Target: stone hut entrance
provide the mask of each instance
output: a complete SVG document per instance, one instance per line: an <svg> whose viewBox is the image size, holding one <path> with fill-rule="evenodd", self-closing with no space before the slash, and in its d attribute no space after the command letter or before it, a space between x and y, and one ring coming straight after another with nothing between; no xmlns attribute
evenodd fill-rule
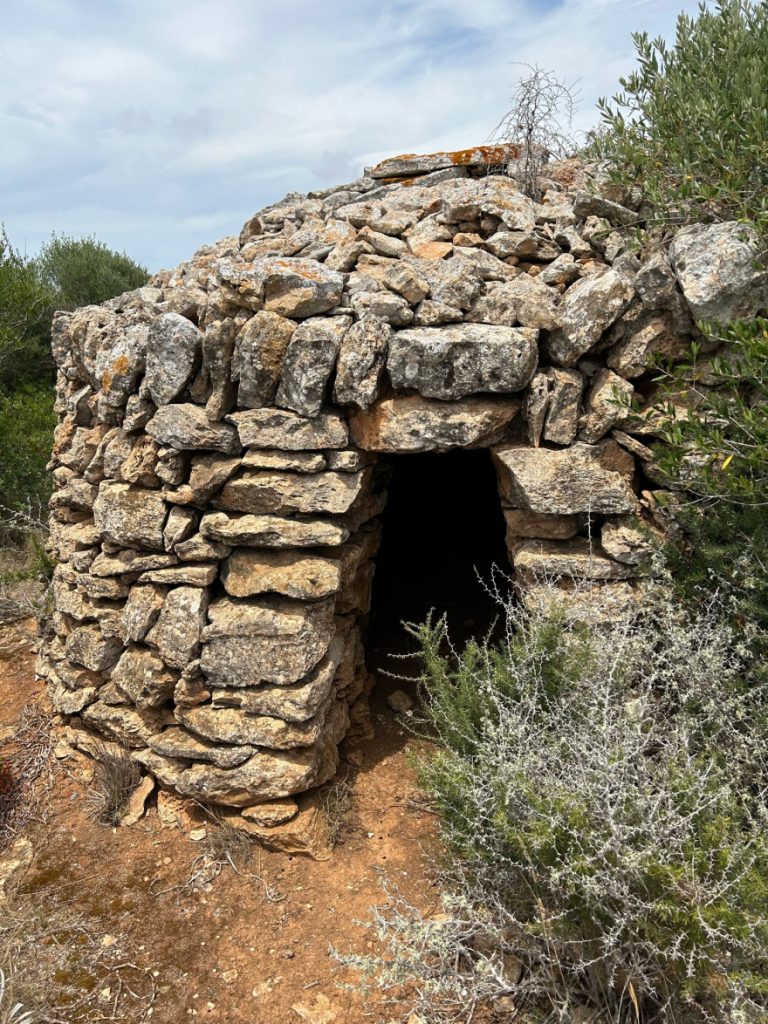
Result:
<svg viewBox="0 0 768 1024"><path fill-rule="evenodd" d="M505 542L505 527L491 455L487 449L381 457L380 466L387 475L387 504L381 517L382 535L376 565L366 647L369 669L413 675L419 666L392 657L413 650L414 641L406 635L402 622L422 622L430 611L447 617L450 635L459 645L489 629L500 610L480 581L488 582L494 565L509 576L511 572Z"/></svg>

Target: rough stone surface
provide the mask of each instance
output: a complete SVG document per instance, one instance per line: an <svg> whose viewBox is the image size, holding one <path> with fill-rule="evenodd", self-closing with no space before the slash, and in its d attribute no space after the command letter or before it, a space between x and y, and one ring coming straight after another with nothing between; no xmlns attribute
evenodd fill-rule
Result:
<svg viewBox="0 0 768 1024"><path fill-rule="evenodd" d="M468 324L433 328L416 328L397 332L390 341L387 369L395 389L414 389L427 398L460 399L478 392L510 393L522 391L532 378L538 359L537 332L529 329L499 327L482 324Z"/></svg>
<svg viewBox="0 0 768 1024"><path fill-rule="evenodd" d="M295 331L286 350L282 363L281 378L276 400L277 405L308 417L317 416L324 402L341 343L352 321L347 317L323 318L317 317L303 321Z"/></svg>
<svg viewBox="0 0 768 1024"><path fill-rule="evenodd" d="M341 564L338 560L292 551L263 551L252 549L236 549L226 561L222 569L222 581L228 594L234 597L248 597L259 594L276 593L287 597L305 600L314 600L331 596L340 590L341 583Z"/></svg>
<svg viewBox="0 0 768 1024"><path fill-rule="evenodd" d="M591 443L596 442L612 428L626 417L628 408L634 393L632 385L609 369L603 368L596 374L586 395L584 415L580 423L579 436L581 440Z"/></svg>
<svg viewBox="0 0 768 1024"><path fill-rule="evenodd" d="M94 525L105 539L121 545L134 545L138 547L162 551L164 547L163 531L168 511L167 507L159 493L140 489L135 489L126 484L105 481L100 485L98 496L93 504Z"/></svg>
<svg viewBox="0 0 768 1024"><path fill-rule="evenodd" d="M159 654L145 647L130 645L123 653L111 676L111 682L133 702L139 707L154 708L162 706L173 694L176 678L166 667Z"/></svg>
<svg viewBox="0 0 768 1024"><path fill-rule="evenodd" d="M760 312L768 312L768 271L754 266L758 249L754 235L743 225L733 222L711 224L698 224L681 228L674 237L670 249L671 262L691 312L696 320L715 320L726 322L737 319L750 319Z"/></svg>
<svg viewBox="0 0 768 1024"><path fill-rule="evenodd" d="M239 382L237 400L239 407L258 408L271 405L275 398L285 356L296 327L292 321L273 312L259 311L248 321L237 336L232 361L232 377Z"/></svg>
<svg viewBox="0 0 768 1024"><path fill-rule="evenodd" d="M276 449L292 451L347 447L348 439L347 426L342 416L336 412L323 412L309 420L293 412L274 409L261 409L232 414L228 419L237 429L242 445L246 447Z"/></svg>
<svg viewBox="0 0 768 1024"><path fill-rule="evenodd" d="M635 510L637 503L631 485L634 464L632 458L612 440L604 440L595 446L578 442L569 448L560 450L532 449L519 446L509 446L493 449L499 473L502 495L512 504L538 513L568 515L578 513L621 513Z"/></svg>
<svg viewBox="0 0 768 1024"><path fill-rule="evenodd" d="M354 404L362 408L369 406L375 399L379 389L392 332L392 328L378 316L366 314L347 331L341 344L338 361L334 391L334 400L341 404Z"/></svg>
<svg viewBox="0 0 768 1024"><path fill-rule="evenodd" d="M609 580L624 579L634 574L630 567L606 557L593 547L587 539L577 539L566 542L556 542L544 540L526 540L515 548L513 555L514 569L525 579L538 579L564 576L572 579Z"/></svg>
<svg viewBox="0 0 768 1024"><path fill-rule="evenodd" d="M174 312L161 314L151 325L147 340L145 386L154 403L159 406L172 402L177 398L189 383L202 350L202 335L198 328L186 318Z"/></svg>
<svg viewBox="0 0 768 1024"><path fill-rule="evenodd" d="M615 322L627 307L634 294L632 286L614 270L609 270L604 273L583 278L569 288L558 307L562 326L548 336L545 346L546 352L556 362L563 366L570 367L596 344L605 330Z"/></svg>
<svg viewBox="0 0 768 1024"><path fill-rule="evenodd" d="M146 430L154 439L163 444L179 450L211 450L229 453L236 451L238 447L237 433L228 425L209 421L203 408L190 403L182 403L161 407L146 426Z"/></svg>
<svg viewBox="0 0 768 1024"><path fill-rule="evenodd" d="M164 601L162 609L156 623L146 636L146 642L158 650L166 665L180 670L197 657L202 630L205 624L208 604L208 591L194 586L179 586L169 591Z"/></svg>
<svg viewBox="0 0 768 1024"><path fill-rule="evenodd" d="M247 472L226 484L214 502L215 506L224 510L266 514L313 513L328 513L341 514L348 511L360 493L363 483L363 472L349 473L321 472L310 474L298 474L286 472Z"/></svg>
<svg viewBox="0 0 768 1024"><path fill-rule="evenodd" d="M380 401L368 410L350 413L350 428L353 441L364 450L384 452L410 452L443 451L458 447L477 447L489 444L502 433L519 411L520 403L514 399L489 399L471 398L449 403L427 399L420 396L403 396Z"/></svg>
<svg viewBox="0 0 768 1024"><path fill-rule="evenodd" d="M293 519L272 515L232 515L222 512L212 512L205 515L201 521L201 533L206 537L228 544L270 548L334 546L343 543L349 537L349 530L342 525L322 519Z"/></svg>

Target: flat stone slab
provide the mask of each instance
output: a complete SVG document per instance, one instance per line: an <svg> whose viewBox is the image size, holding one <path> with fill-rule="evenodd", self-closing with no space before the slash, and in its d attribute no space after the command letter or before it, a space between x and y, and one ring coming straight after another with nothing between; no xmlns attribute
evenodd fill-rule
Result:
<svg viewBox="0 0 768 1024"><path fill-rule="evenodd" d="M519 147L512 145L498 146L476 146L470 149L458 151L444 151L431 154L404 154L388 158L373 167L369 172L372 178L405 177L426 174L445 169L459 167L495 167L500 166L519 156Z"/></svg>
<svg viewBox="0 0 768 1024"><path fill-rule="evenodd" d="M232 414L226 418L238 431L242 445L248 447L293 451L344 448L348 443L348 431L343 416L337 411L322 412L310 419L288 410L272 409L255 409Z"/></svg>
<svg viewBox="0 0 768 1024"><path fill-rule="evenodd" d="M161 407L146 425L146 432L158 442L178 450L216 450L230 455L239 449L237 433L231 426L223 423L216 423L209 421L204 408L190 403L180 403Z"/></svg>
<svg viewBox="0 0 768 1024"><path fill-rule="evenodd" d="M352 410L349 415L350 429L354 443L364 450L383 452L408 452L445 451L459 447L469 448L486 446L498 440L520 409L520 401L510 398L470 398L449 403L413 395L381 400L366 410Z"/></svg>
<svg viewBox="0 0 768 1024"><path fill-rule="evenodd" d="M267 551L250 548L235 549L223 565L221 574L224 587L228 594L235 597L250 597L258 594L275 593L300 600L315 600L331 596L341 588L341 561L329 558L290 550Z"/></svg>
<svg viewBox="0 0 768 1024"><path fill-rule="evenodd" d="M210 512L201 517L200 531L203 536L229 545L272 548L314 547L335 546L344 543L349 537L351 531L344 525L321 519L291 519L274 515L231 515L225 512Z"/></svg>
<svg viewBox="0 0 768 1024"><path fill-rule="evenodd" d="M364 480L364 472L351 473L323 472L300 475L288 472L249 472L227 483L214 501L214 507L225 510L261 514L285 514L298 513L343 514L348 512L361 492Z"/></svg>
<svg viewBox="0 0 768 1024"><path fill-rule="evenodd" d="M523 390L532 378L538 362L538 331L533 329L492 326L485 324L462 324L408 329L396 332L390 340L387 367L393 386L397 389L413 389L426 397L447 400L460 399L479 392L512 393Z"/></svg>
<svg viewBox="0 0 768 1024"><path fill-rule="evenodd" d="M132 545L162 551L164 547L163 532L168 509L159 492L132 488L126 484L109 481L102 481L93 507L94 523L102 536L114 543L128 546Z"/></svg>
<svg viewBox="0 0 768 1024"><path fill-rule="evenodd" d="M309 604L281 599L263 599L259 601L235 601L229 598L221 598L211 604L209 611L209 625L204 629L201 665L211 687L254 686L264 682L283 684L295 683L309 673L325 655L334 633L333 611L335 603L331 600Z"/></svg>
<svg viewBox="0 0 768 1024"><path fill-rule="evenodd" d="M568 448L557 450L519 446L495 447L493 454L497 467L502 497L511 505L547 515L569 515L577 513L621 513L635 510L638 502L631 486L635 466L632 457L612 440L604 440L595 445L577 443Z"/></svg>

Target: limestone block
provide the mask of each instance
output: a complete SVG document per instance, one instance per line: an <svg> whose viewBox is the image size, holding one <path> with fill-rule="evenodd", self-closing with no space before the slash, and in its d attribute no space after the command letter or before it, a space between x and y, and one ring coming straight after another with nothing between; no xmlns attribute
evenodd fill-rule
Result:
<svg viewBox="0 0 768 1024"><path fill-rule="evenodd" d="M271 405L276 395L284 357L296 328L295 323L276 313L262 310L249 319L237 336L232 363L232 377L239 381L237 403L240 407L255 408Z"/></svg>
<svg viewBox="0 0 768 1024"><path fill-rule="evenodd" d="M206 762L221 768L234 768L248 760L254 753L252 746L232 745L233 741L230 737L223 742L214 742L193 734L177 726L169 726L160 733L149 737L148 745L154 752L168 758Z"/></svg>
<svg viewBox="0 0 768 1024"><path fill-rule="evenodd" d="M266 593L273 593L304 600L313 600L331 596L341 588L341 565L340 560L292 551L272 551L247 548L235 550L225 562L222 568L222 582L227 593L235 597L246 597Z"/></svg>
<svg viewBox="0 0 768 1024"><path fill-rule="evenodd" d="M408 303L415 305L428 297L430 292L429 282L413 267L403 262L397 262L385 272L383 279L386 286L403 297Z"/></svg>
<svg viewBox="0 0 768 1024"><path fill-rule="evenodd" d="M381 400L366 411L353 410L350 414L350 429L354 443L364 450L386 452L410 452L443 451L458 447L472 448L488 445L501 436L520 409L520 401L510 398L471 398L448 403L413 395Z"/></svg>
<svg viewBox="0 0 768 1024"><path fill-rule="evenodd" d="M155 623L163 605L165 590L151 584L145 585L134 585L131 589L120 617L121 636L124 643L142 641Z"/></svg>
<svg viewBox="0 0 768 1024"><path fill-rule="evenodd" d="M117 551L115 554L99 553L90 567L91 574L106 577L142 572L176 565L178 560L174 554L152 554L130 549Z"/></svg>
<svg viewBox="0 0 768 1024"><path fill-rule="evenodd" d="M414 256L404 258L429 285L431 301L463 311L468 311L484 289L483 277L476 263L466 255L456 254L449 260L425 260Z"/></svg>
<svg viewBox="0 0 768 1024"><path fill-rule="evenodd" d="M382 291L359 292L351 296L350 303L355 315L358 319L373 317L380 321L395 327L404 327L411 323L414 318L413 310L406 300L399 296L387 291Z"/></svg>
<svg viewBox="0 0 768 1024"><path fill-rule="evenodd" d="M162 585L186 585L196 588L209 586L216 579L217 571L217 565L201 563L202 564L182 565L153 570L140 574L139 583L154 583Z"/></svg>
<svg viewBox="0 0 768 1024"><path fill-rule="evenodd" d="M390 342L387 368L394 387L414 389L425 397L443 399L460 399L477 392L509 393L523 390L535 372L538 356L538 332L530 329L489 326L484 324L464 324L433 328L417 328L396 332Z"/></svg>
<svg viewBox="0 0 768 1024"><path fill-rule="evenodd" d="M573 579L610 580L625 579L634 575L633 568L605 556L586 537L567 541L527 540L516 546L512 555L515 572L521 579L534 582L538 579L563 576Z"/></svg>
<svg viewBox="0 0 768 1024"><path fill-rule="evenodd" d="M152 771L159 780L183 795L236 807L250 806L257 800L265 801L288 796L325 783L335 774L339 759L337 745L346 730L348 722L346 707L337 702L328 718L323 736L313 747L284 751L260 750L247 761L233 769L221 769L211 765L198 764L186 769L184 761L166 758L147 750L137 751L134 758Z"/></svg>
<svg viewBox="0 0 768 1024"><path fill-rule="evenodd" d="M443 198L442 211L446 220L454 222L477 220L484 214L496 217L509 229L515 231L532 231L535 225L535 206L533 202L517 190L515 183L509 178L498 176L490 176L462 183Z"/></svg>
<svg viewBox="0 0 768 1024"><path fill-rule="evenodd" d="M648 562L659 548L664 538L658 529L636 516L625 515L605 519L601 531L601 546L610 557L628 565L636 566Z"/></svg>
<svg viewBox="0 0 768 1024"><path fill-rule="evenodd" d="M532 512L527 510L506 508L503 510L507 528L507 540L509 548L521 538L564 540L572 539L586 524L585 516L576 515L550 515Z"/></svg>
<svg viewBox="0 0 768 1024"><path fill-rule="evenodd" d="M146 637L146 642L157 648L166 665L180 670L197 657L202 630L206 622L206 614L208 606L208 592L196 586L180 586L168 592L158 619Z"/></svg>
<svg viewBox="0 0 768 1024"><path fill-rule="evenodd" d="M332 546L342 544L349 536L349 529L344 525L320 519L293 519L270 515L232 515L222 512L213 512L204 514L200 526L201 534L205 537L234 546L277 548Z"/></svg>
<svg viewBox="0 0 768 1024"><path fill-rule="evenodd" d="M197 521L197 513L190 509L174 506L169 511L163 533L165 549L170 551L174 549L175 545L185 540L194 532Z"/></svg>
<svg viewBox="0 0 768 1024"><path fill-rule="evenodd" d="M293 451L346 447L348 442L348 431L343 417L338 411L328 411L308 419L288 410L268 409L257 409L232 414L226 418L238 431L242 446Z"/></svg>
<svg viewBox="0 0 768 1024"><path fill-rule="evenodd" d="M256 258L252 263L225 259L219 261L218 270L221 280L235 288L243 303L253 309L263 308L283 316L299 319L323 313L337 305L341 297L344 279L341 274L312 259L265 257Z"/></svg>
<svg viewBox="0 0 768 1024"><path fill-rule="evenodd" d="M104 635L97 625L80 626L72 631L66 642L66 655L73 662L93 672L102 672L114 665L120 654L122 647L120 641Z"/></svg>
<svg viewBox="0 0 768 1024"><path fill-rule="evenodd" d="M562 326L550 334L545 343L545 351L556 363L569 368L596 344L605 330L619 318L629 304L634 294L634 288L614 270L609 270L604 273L590 275L581 279L567 289L560 302L559 311Z"/></svg>
<svg viewBox="0 0 768 1024"><path fill-rule="evenodd" d="M632 385L609 369L603 368L595 374L585 399L585 411L579 425L579 439L593 444L606 434L612 427L625 419L634 391Z"/></svg>
<svg viewBox="0 0 768 1024"><path fill-rule="evenodd" d="M550 378L546 370L535 373L527 389L523 400L522 411L527 427L527 434L529 442L534 448L539 446L546 416L549 400Z"/></svg>
<svg viewBox="0 0 768 1024"><path fill-rule="evenodd" d="M201 534L197 533L188 539L178 543L175 547L176 554L186 562L207 562L225 558L229 555L231 550L229 546L205 539Z"/></svg>
<svg viewBox="0 0 768 1024"><path fill-rule="evenodd" d="M329 860L332 854L333 842L326 817L316 801L306 803L300 810L296 806L296 812L289 821L271 823L266 825L245 814L225 813L225 819L229 825L244 832L262 846L273 851L289 854L303 854L320 861ZM267 807L272 805L261 805Z"/></svg>
<svg viewBox="0 0 768 1024"><path fill-rule="evenodd" d="M326 656L305 678L294 684L287 685L263 684L255 688L222 688L212 690L213 708L238 708L249 715L278 717L288 722L304 722L315 716L331 694L335 676L343 651L343 645L339 639L333 639Z"/></svg>
<svg viewBox="0 0 768 1024"><path fill-rule="evenodd" d="M632 379L640 376L651 368L654 358L680 359L690 352L690 339L676 333L668 317L655 317L649 321L641 321L634 330L631 325L627 325L623 338L609 349L607 360L608 366L623 378Z"/></svg>
<svg viewBox="0 0 768 1024"><path fill-rule="evenodd" d="M209 625L204 629L201 665L211 687L234 686L253 686L265 682L287 684L296 682L313 669L327 652L334 630L332 600L306 604L279 598L263 598L258 601L238 602L228 598L220 598L211 603L209 610Z"/></svg>
<svg viewBox="0 0 768 1024"><path fill-rule="evenodd" d="M123 653L112 674L110 681L137 706L145 708L157 708L164 704L173 694L176 678L167 668L160 656L148 648L137 645L130 645Z"/></svg>
<svg viewBox="0 0 768 1024"><path fill-rule="evenodd" d="M638 503L631 486L634 470L634 459L612 440L604 440L593 446L578 442L569 448L554 450L513 445L494 448L493 453L496 462L502 496L511 505L539 513L568 515L583 512L606 513L621 513L635 510Z"/></svg>
<svg viewBox="0 0 768 1024"><path fill-rule="evenodd" d="M115 740L121 745L135 749L145 747L153 736L160 732L165 725L169 723L169 716L166 711L153 708L108 705L100 700L83 709L82 718L87 725Z"/></svg>
<svg viewBox="0 0 768 1024"><path fill-rule="evenodd" d="M490 285L486 294L476 301L465 318L470 322L510 326L520 325L524 327L553 330L561 325L557 309L557 293L541 281L526 274L521 274L513 280Z"/></svg>
<svg viewBox="0 0 768 1024"><path fill-rule="evenodd" d="M238 326L234 318L225 317L207 324L202 342L203 366L210 385L210 394L206 402L206 413L211 420L219 420L236 406L237 384L232 378L232 363Z"/></svg>
<svg viewBox="0 0 768 1024"><path fill-rule="evenodd" d="M296 817L299 812L298 803L292 799L283 799L255 805L245 809L240 813L243 819L265 828L271 828L285 823Z"/></svg>
<svg viewBox="0 0 768 1024"><path fill-rule="evenodd" d="M284 470L301 473L317 473L327 468L326 456L318 452L285 452L276 450L262 449L255 448L247 450L243 457L241 464L243 468L267 470Z"/></svg>
<svg viewBox="0 0 768 1024"><path fill-rule="evenodd" d="M178 450L216 450L230 455L239 449L237 434L230 425L210 422L203 408L190 403L182 403L161 407L146 426L147 433L161 443Z"/></svg>
<svg viewBox="0 0 768 1024"><path fill-rule="evenodd" d="M84 687L76 689L70 689L64 685L55 681L55 676L49 675L48 681L51 686L50 693L54 711L62 715L72 715L79 714L83 709L96 700L99 693L98 689L94 687Z"/></svg>
<svg viewBox="0 0 768 1024"><path fill-rule="evenodd" d="M346 332L339 351L333 399L340 404L354 404L362 408L369 406L376 398L384 369L389 344L393 334L392 328L379 317L369 313L363 317Z"/></svg>
<svg viewBox="0 0 768 1024"><path fill-rule="evenodd" d="M368 479L364 470L357 473L322 472L302 475L288 472L247 472L226 484L213 503L216 508L231 511L276 514L305 513L323 513L342 514L349 511Z"/></svg>
<svg viewBox="0 0 768 1024"><path fill-rule="evenodd" d="M87 573L79 573L77 579L77 587L93 601L106 600L118 600L127 596L129 588L125 582L111 578L104 578L91 575Z"/></svg>
<svg viewBox="0 0 768 1024"><path fill-rule="evenodd" d="M279 717L252 714L235 707L224 708L204 705L193 708L178 708L175 716L182 725L203 737L218 743L228 743L245 744L277 750L286 750L313 745L320 738L327 715L335 698L329 697L315 716L302 722L288 722Z"/></svg>
<svg viewBox="0 0 768 1024"><path fill-rule="evenodd" d="M543 432L544 440L555 444L568 445L575 440L578 428L581 398L584 387L584 380L580 371L551 368L547 372L550 390Z"/></svg>
<svg viewBox="0 0 768 1024"><path fill-rule="evenodd" d="M566 580L556 584L551 582L529 585L524 588L522 598L526 607L532 610L536 609L552 613L556 611L564 615L566 621L594 625L624 620L639 610L643 594L630 582L583 582L575 586Z"/></svg>
<svg viewBox="0 0 768 1024"><path fill-rule="evenodd" d="M150 324L147 340L145 386L155 405L160 406L174 401L188 385L200 357L202 345L202 335L198 328L189 320L175 312L167 312L154 319Z"/></svg>
<svg viewBox="0 0 768 1024"><path fill-rule="evenodd" d="M302 322L295 331L287 348L282 364L280 383L275 404L304 416L313 417L318 415L325 399L341 343L352 322L351 318L340 316L311 318Z"/></svg>
<svg viewBox="0 0 768 1024"><path fill-rule="evenodd" d="M204 506L211 498L227 481L241 465L241 460L236 457L210 454L193 456L188 483L172 490L166 490L164 493L168 500L180 505L192 504L198 506Z"/></svg>
<svg viewBox="0 0 768 1024"><path fill-rule="evenodd" d="M444 324L461 322L464 317L463 310L443 303L425 299L418 304L414 321L414 326L425 327L432 327Z"/></svg>
<svg viewBox="0 0 768 1024"><path fill-rule="evenodd" d="M737 319L752 319L759 313L768 311L768 271L755 265L760 246L753 230L736 222L690 225L680 229L675 236L670 247L671 262L691 312L696 320L717 320L725 322Z"/></svg>

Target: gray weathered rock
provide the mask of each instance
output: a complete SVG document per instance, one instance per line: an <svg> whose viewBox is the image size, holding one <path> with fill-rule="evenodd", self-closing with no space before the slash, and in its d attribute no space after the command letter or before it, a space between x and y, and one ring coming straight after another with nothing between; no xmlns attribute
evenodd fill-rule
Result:
<svg viewBox="0 0 768 1024"><path fill-rule="evenodd" d="M585 399L585 412L580 423L579 438L593 444L606 434L611 428L625 419L634 391L632 385L609 369L605 368L595 374Z"/></svg>
<svg viewBox="0 0 768 1024"><path fill-rule="evenodd" d="M578 427L581 398L584 386L584 379L578 370L570 370L550 368L547 372L550 388L549 399L543 433L544 440L554 444L569 445L575 440Z"/></svg>
<svg viewBox="0 0 768 1024"><path fill-rule="evenodd" d="M210 455L196 455L192 460L188 483L174 489L169 489L164 492L167 499L178 505L191 504L202 507L213 497L242 464L239 458L212 454Z"/></svg>
<svg viewBox="0 0 768 1024"><path fill-rule="evenodd" d="M189 383L202 351L202 334L191 321L176 313L171 312L163 314L152 321L148 334L146 361L145 385L155 405L160 406L172 402L179 396Z"/></svg>
<svg viewBox="0 0 768 1024"><path fill-rule="evenodd" d="M314 600L331 596L341 588L341 562L337 559L293 551L270 551L251 549L236 549L222 567L222 582L227 593L234 597L247 597L259 594L276 593L287 597L305 600Z"/></svg>
<svg viewBox="0 0 768 1024"><path fill-rule="evenodd" d="M529 442L534 448L539 446L546 416L549 399L550 379L546 371L540 371L535 374L530 383L523 400L522 412L527 426L527 434Z"/></svg>
<svg viewBox="0 0 768 1024"><path fill-rule="evenodd" d="M217 566L213 564L206 564L180 565L148 571L141 574L139 578L140 583L153 583L170 586L179 585L186 585L192 587L207 587L215 580L217 573Z"/></svg>
<svg viewBox="0 0 768 1024"><path fill-rule="evenodd" d="M521 274L513 280L490 285L486 294L477 300L467 315L467 320L474 322L509 326L520 325L524 327L554 330L561 324L557 308L557 293L541 281L526 274Z"/></svg>
<svg viewBox="0 0 768 1024"><path fill-rule="evenodd" d="M282 362L281 377L276 400L277 405L308 417L317 416L324 402L341 343L351 324L351 318L341 316L312 318L302 322L293 334Z"/></svg>
<svg viewBox="0 0 768 1024"><path fill-rule="evenodd" d="M147 647L131 645L124 651L111 676L111 682L137 706L145 708L157 708L163 705L173 694L176 678L168 669L159 655Z"/></svg>
<svg viewBox="0 0 768 1024"><path fill-rule="evenodd" d="M580 538L568 541L526 540L515 548L513 558L515 571L525 581L534 582L538 579L563 576L573 579L612 580L624 579L633 576L633 570L628 566L608 558L593 547L587 539Z"/></svg>
<svg viewBox="0 0 768 1024"><path fill-rule="evenodd" d="M248 320L237 336L232 361L232 379L238 381L237 403L240 407L257 408L271 405L275 399L281 372L283 360L296 327L294 322L274 312L262 310Z"/></svg>
<svg viewBox="0 0 768 1024"><path fill-rule="evenodd" d="M208 594L206 590L193 586L180 586L168 591L158 620L146 636L146 643L157 648L166 665L181 670L197 657L202 630L206 622L206 613L208 606Z"/></svg>
<svg viewBox="0 0 768 1024"><path fill-rule="evenodd" d="M495 448L493 452L499 474L502 495L511 505L540 513L567 515L584 512L603 513L620 513L632 511L637 507L637 500L631 488L635 460L612 440L603 440L594 446L578 442L569 448L560 450L534 449L514 445Z"/></svg>
<svg viewBox="0 0 768 1024"><path fill-rule="evenodd" d="M331 644L327 655L305 678L294 684L288 685L263 684L255 688L237 688L213 689L212 701L214 708L241 708L246 714L277 717L289 722L304 722L316 715L331 693L335 674L341 658L342 646L339 640L334 640Z"/></svg>
<svg viewBox="0 0 768 1024"><path fill-rule="evenodd" d="M263 308L283 316L298 319L313 316L331 309L339 303L343 286L343 276L312 259L295 258L276 258L268 256L256 259L250 264L226 260L219 261L219 275L224 282L235 287L244 304L253 309Z"/></svg>
<svg viewBox="0 0 768 1024"><path fill-rule="evenodd" d="M606 519L601 530L601 546L610 557L628 565L635 566L648 562L659 548L662 538L658 529L636 516L624 515Z"/></svg>
<svg viewBox="0 0 768 1024"><path fill-rule="evenodd" d="M151 584L132 587L120 617L121 635L124 643L142 641L155 623L163 605L165 594L164 590Z"/></svg>
<svg viewBox="0 0 768 1024"><path fill-rule="evenodd" d="M549 335L544 347L551 358L562 366L570 367L596 344L605 330L613 324L627 307L634 294L634 288L613 269L602 274L585 277L573 284L565 293L559 305L559 313L562 326Z"/></svg>
<svg viewBox="0 0 768 1024"><path fill-rule="evenodd" d="M394 387L415 389L427 398L456 399L478 392L510 393L523 390L535 372L538 354L537 331L473 324L433 328L416 328L397 332L390 341L387 368Z"/></svg>
<svg viewBox="0 0 768 1024"><path fill-rule="evenodd" d="M249 471L227 483L214 501L214 506L222 510L269 514L314 513L344 514L349 510L361 491L364 481L364 472L352 473L319 472L312 474L298 474L286 472L253 472Z"/></svg>
<svg viewBox="0 0 768 1024"><path fill-rule="evenodd" d="M696 320L718 320L724 322L739 319L751 319L760 312L768 312L768 271L755 265L759 249L755 234L747 226L734 222L709 224L696 224L681 228L674 237L670 249L671 262L691 312Z"/></svg>
<svg viewBox="0 0 768 1024"><path fill-rule="evenodd" d="M328 469L326 456L318 452L303 452L299 451L289 452L256 448L247 450L244 455L241 464L244 469L287 471L302 473L316 473Z"/></svg>
<svg viewBox="0 0 768 1024"><path fill-rule="evenodd" d="M690 350L690 339L679 335L667 316L659 316L648 320L644 320L634 325L626 325L623 337L609 350L607 360L609 367L622 377L629 379L636 378L651 369L654 358L679 359L685 356Z"/></svg>
<svg viewBox="0 0 768 1024"><path fill-rule="evenodd" d="M326 653L333 634L333 600L307 604L277 598L263 598L258 601L238 602L228 598L221 598L211 603L209 610L210 625L204 630L201 666L212 687L254 686L264 682L287 684L298 681L314 668Z"/></svg>
<svg viewBox="0 0 768 1024"><path fill-rule="evenodd" d="M285 750L311 746L321 737L326 717L334 698L330 697L315 716L302 722L287 722L281 717L249 714L236 707L223 708L206 705L177 711L177 718L184 726L203 737L218 743L235 743L268 748L274 750Z"/></svg>
<svg viewBox="0 0 768 1024"><path fill-rule="evenodd" d="M392 328L379 317L368 314L350 327L343 339L339 353L334 390L334 400L341 404L354 404L361 408L370 406L377 396L390 342L393 336Z"/></svg>
<svg viewBox="0 0 768 1024"><path fill-rule="evenodd" d="M520 401L510 398L469 398L458 402L446 403L413 395L381 400L366 411L353 411L350 415L350 429L354 442L364 450L386 452L410 452L443 451L458 447L478 447L487 445L499 438L520 409Z"/></svg>
<svg viewBox="0 0 768 1024"><path fill-rule="evenodd" d="M519 538L526 538L560 540L567 540L573 538L585 524L585 517L577 515L558 515L537 513L526 510L505 508L504 513L507 529L508 546L512 546Z"/></svg>
<svg viewBox="0 0 768 1024"><path fill-rule="evenodd" d="M585 219L590 216L603 217L611 223L625 226L638 223L638 214L622 205L600 195L580 189L574 196L573 207L575 216L580 219Z"/></svg>
<svg viewBox="0 0 768 1024"><path fill-rule="evenodd" d="M100 700L86 708L81 715L85 723L92 726L99 732L115 740L123 746L131 748L143 748L169 721L168 713L161 709L145 707L132 707L121 705L108 705Z"/></svg>
<svg viewBox="0 0 768 1024"><path fill-rule="evenodd" d="M342 525L323 519L293 519L270 515L230 515L224 512L212 512L204 515L200 525L201 535L234 546L247 546L273 548L335 546L343 543L349 536L349 529Z"/></svg>
<svg viewBox="0 0 768 1024"><path fill-rule="evenodd" d="M238 439L235 431L230 425L208 421L205 410L189 402L161 407L146 426L147 433L161 443L178 450L212 450L230 454L238 450Z"/></svg>
<svg viewBox="0 0 768 1024"><path fill-rule="evenodd" d="M233 414L227 418L237 428L242 446L293 451L346 447L348 443L347 425L338 411L323 412L309 420L290 411L274 409L258 409Z"/></svg>
<svg viewBox="0 0 768 1024"><path fill-rule="evenodd" d="M149 737L148 744L152 751L168 758L207 762L221 768L234 768L248 760L255 752L251 746L233 746L230 741L225 744L213 742L192 734L185 729L170 725L160 733ZM180 711L179 718L184 713Z"/></svg>
<svg viewBox="0 0 768 1024"><path fill-rule="evenodd" d="M104 481L100 486L93 508L95 526L105 538L119 545L135 545L152 550L162 551L164 547L163 534L168 509L160 494L156 492L133 488L126 484Z"/></svg>

